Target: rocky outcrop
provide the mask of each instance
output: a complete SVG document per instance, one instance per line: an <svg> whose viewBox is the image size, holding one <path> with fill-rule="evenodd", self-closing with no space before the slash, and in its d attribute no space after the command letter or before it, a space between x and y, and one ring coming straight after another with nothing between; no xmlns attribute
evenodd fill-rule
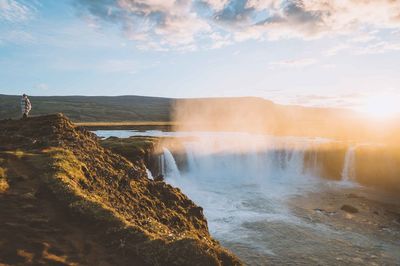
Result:
<svg viewBox="0 0 400 266"><path fill-rule="evenodd" d="M138 162L134 164L123 157L101 147L96 136L82 128L75 127L67 118L60 114L30 118L22 121L4 120L0 122L0 157L2 158L0 168L4 172L3 183L4 191L0 192L0 202L10 200L10 195L29 194L33 202L36 198L49 209L67 216L64 222L79 228L86 228L81 234L90 234L98 246L98 250L109 250L113 254L117 254L110 265L241 265L240 261L232 254L223 248L209 235L207 223L201 208L197 206L178 189L162 182L157 182L147 179L144 165ZM88 260L83 252L80 256L65 258L69 253L65 251L64 262L77 263ZM0 233L0 251L13 241ZM24 165L24 178L20 178L20 174L16 163ZM55 215L58 224L64 226L60 215ZM30 184L28 191L21 189L21 184ZM0 252L0 264L4 259L5 255ZM56 246L61 244L54 238L52 243ZM18 200L14 200L15 208L18 208ZM0 228L4 227L4 221L0 220ZM35 255L30 260L35 265ZM14 228L14 234L18 234L18 230Z"/></svg>
<svg viewBox="0 0 400 266"><path fill-rule="evenodd" d="M160 143L163 141L163 138L156 137L140 136L133 137L125 138L110 137L106 139L102 139L100 142L100 145L105 148L110 150L115 153L121 155L134 164L144 165L152 172L153 176L156 176L163 171L161 171L159 161L159 157L162 152Z"/></svg>

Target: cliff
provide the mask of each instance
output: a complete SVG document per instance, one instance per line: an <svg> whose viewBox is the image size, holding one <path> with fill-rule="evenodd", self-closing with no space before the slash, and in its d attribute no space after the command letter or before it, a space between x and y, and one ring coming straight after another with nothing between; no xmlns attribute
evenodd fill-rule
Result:
<svg viewBox="0 0 400 266"><path fill-rule="evenodd" d="M100 146L95 135L81 128L76 127L62 115L50 115L22 120L0 120L0 263L11 264L40 264L57 263L63 265L85 264L84 265L239 265L240 261L210 236L205 218L201 207L197 206L178 189L162 182L155 182L147 178L144 164L139 161L133 163L107 149Z"/></svg>

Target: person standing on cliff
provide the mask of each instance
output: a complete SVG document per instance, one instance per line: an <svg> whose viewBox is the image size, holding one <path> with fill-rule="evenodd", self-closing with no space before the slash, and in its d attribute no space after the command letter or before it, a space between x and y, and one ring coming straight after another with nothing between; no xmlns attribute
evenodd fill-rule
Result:
<svg viewBox="0 0 400 266"><path fill-rule="evenodd" d="M23 115L22 118L24 119L28 117L29 113L31 110L32 106L30 101L27 95L25 94L23 94L21 100L21 110Z"/></svg>

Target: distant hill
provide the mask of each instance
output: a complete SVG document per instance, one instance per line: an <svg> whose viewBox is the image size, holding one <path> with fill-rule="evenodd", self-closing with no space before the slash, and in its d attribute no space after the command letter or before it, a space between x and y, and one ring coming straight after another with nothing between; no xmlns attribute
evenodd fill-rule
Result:
<svg viewBox="0 0 400 266"><path fill-rule="evenodd" d="M31 113L34 116L58 113L62 113L69 117L73 122L116 122L139 121L171 121L173 118L174 107L185 105L185 108L191 105L191 111L202 115L206 112L213 116L225 115L226 112L233 113L248 113L254 118L253 112L260 116L265 116L278 118L286 120L295 115L306 113L307 119L315 120L316 117L325 117L327 113L333 112L338 113L339 109L317 108L313 108L294 106L288 106L275 104L271 101L255 97L214 98L179 99L141 96L29 96L33 106ZM0 119L17 118L21 117L20 106L20 96L12 95L0 95Z"/></svg>
<svg viewBox="0 0 400 266"><path fill-rule="evenodd" d="M112 97L98 96L29 96L33 106L31 115L42 115L56 113L63 113L75 122L95 122L140 121L170 121L170 114L172 99L164 98L137 96L118 96ZM21 117L20 110L20 96L8 95L0 95L0 119L17 118Z"/></svg>
<svg viewBox="0 0 400 266"><path fill-rule="evenodd" d="M327 137L350 140L388 140L398 142L398 133L400 133L400 127L391 121L387 122L373 122L360 114L346 109L324 108L317 108L289 105L276 104L269 100L254 97L181 99L135 96L30 96L33 107L31 116L62 113L75 122L102 122L106 123L125 122L163 122L176 121L181 125L180 130L225 130L255 132L267 133L277 135L310 136ZM20 118L20 96L0 95L0 119L15 118Z"/></svg>

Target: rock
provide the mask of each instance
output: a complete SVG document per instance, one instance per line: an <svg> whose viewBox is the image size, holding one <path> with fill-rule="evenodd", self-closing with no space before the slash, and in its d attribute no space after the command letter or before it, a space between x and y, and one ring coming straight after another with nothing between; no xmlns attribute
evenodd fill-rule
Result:
<svg viewBox="0 0 400 266"><path fill-rule="evenodd" d="M21 195L22 198L29 200L35 199L36 197L34 192L28 192L26 193Z"/></svg>
<svg viewBox="0 0 400 266"><path fill-rule="evenodd" d="M197 217L201 217L199 218L203 217L203 208L201 207L193 207L189 210L188 214L189 212L189 215Z"/></svg>
<svg viewBox="0 0 400 266"><path fill-rule="evenodd" d="M154 181L159 182L163 182L164 180L164 176L162 174L158 175L158 176L154 178Z"/></svg>
<svg viewBox="0 0 400 266"><path fill-rule="evenodd" d="M349 198L361 198L359 196L353 193L351 193L346 196Z"/></svg>
<svg viewBox="0 0 400 266"><path fill-rule="evenodd" d="M344 204L346 205L342 205L341 210L342 210L348 213L358 213L358 209L350 205Z"/></svg>
<svg viewBox="0 0 400 266"><path fill-rule="evenodd" d="M319 213L324 214L330 216L334 215L336 212L324 210L324 209L317 208L313 210L317 213Z"/></svg>

